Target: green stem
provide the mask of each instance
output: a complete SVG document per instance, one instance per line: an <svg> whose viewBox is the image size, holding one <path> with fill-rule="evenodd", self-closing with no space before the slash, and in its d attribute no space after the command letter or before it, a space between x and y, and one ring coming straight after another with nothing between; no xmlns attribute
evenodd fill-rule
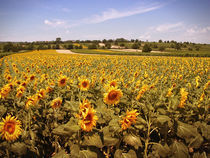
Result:
<svg viewBox="0 0 210 158"><path fill-rule="evenodd" d="M150 119L149 117L147 124L148 127L147 136L145 143L144 157L147 158L148 158L147 153L149 142L150 138L150 134L151 124Z"/></svg>

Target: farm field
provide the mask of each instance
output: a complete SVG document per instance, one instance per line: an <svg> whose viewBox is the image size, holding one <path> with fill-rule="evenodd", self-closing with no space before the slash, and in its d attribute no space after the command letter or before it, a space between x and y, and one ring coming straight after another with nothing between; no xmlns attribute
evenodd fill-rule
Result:
<svg viewBox="0 0 210 158"><path fill-rule="evenodd" d="M116 56L64 54L57 53L55 50L41 50L15 54L4 57L0 59L0 117L1 121L0 126L0 157L11 157L15 155L22 157L78 157L105 158L112 157L116 158L125 157L139 158L168 157L180 158L197 157L206 157L210 156L210 127L209 122L210 116L209 112L210 106L209 92L210 78L209 68L210 64L210 58L198 57L174 57Z"/></svg>

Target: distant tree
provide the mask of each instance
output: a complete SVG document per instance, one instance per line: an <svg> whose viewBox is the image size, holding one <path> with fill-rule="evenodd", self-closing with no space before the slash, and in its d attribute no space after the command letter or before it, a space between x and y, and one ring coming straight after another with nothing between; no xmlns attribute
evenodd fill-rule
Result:
<svg viewBox="0 0 210 158"><path fill-rule="evenodd" d="M147 44L146 43L143 47L142 52L151 52L152 50L152 48Z"/></svg>
<svg viewBox="0 0 210 158"><path fill-rule="evenodd" d="M116 41L115 40L114 45L118 45L118 42Z"/></svg>
<svg viewBox="0 0 210 158"><path fill-rule="evenodd" d="M109 43L105 43L105 47L108 49L112 48L111 47L111 44Z"/></svg>
<svg viewBox="0 0 210 158"><path fill-rule="evenodd" d="M132 49L139 49L139 44L138 43L134 43L132 46Z"/></svg>
<svg viewBox="0 0 210 158"><path fill-rule="evenodd" d="M88 49L97 49L97 45L95 44L90 44L89 46L88 44Z"/></svg>
<svg viewBox="0 0 210 158"><path fill-rule="evenodd" d="M176 43L175 46L176 51L177 50L181 50L181 47L179 43Z"/></svg>
<svg viewBox="0 0 210 158"><path fill-rule="evenodd" d="M159 51L164 51L165 49L165 47L164 46L160 46L159 49Z"/></svg>
<svg viewBox="0 0 210 158"><path fill-rule="evenodd" d="M76 45L75 44L74 49L79 49L79 47L80 46Z"/></svg>
<svg viewBox="0 0 210 158"><path fill-rule="evenodd" d="M59 37L56 38L56 42L58 45L61 41L61 38Z"/></svg>
<svg viewBox="0 0 210 158"><path fill-rule="evenodd" d="M73 44L69 44L67 47L67 49L73 49L73 47L74 49Z"/></svg>
<svg viewBox="0 0 210 158"><path fill-rule="evenodd" d="M162 43L162 40L161 39L157 42Z"/></svg>
<svg viewBox="0 0 210 158"><path fill-rule="evenodd" d="M49 49L51 49L51 45L49 43L48 48Z"/></svg>
<svg viewBox="0 0 210 158"><path fill-rule="evenodd" d="M58 44L56 44L55 47L55 49L60 49L60 45Z"/></svg>
<svg viewBox="0 0 210 158"><path fill-rule="evenodd" d="M123 43L121 43L120 46L123 47L126 45Z"/></svg>
<svg viewBox="0 0 210 158"><path fill-rule="evenodd" d="M13 47L13 44L10 42L6 44L3 46L3 52L8 52L12 51Z"/></svg>
<svg viewBox="0 0 210 158"><path fill-rule="evenodd" d="M193 51L193 50L190 46L188 49L189 51Z"/></svg>
<svg viewBox="0 0 210 158"><path fill-rule="evenodd" d="M175 48L175 45L173 43L169 46L172 48Z"/></svg>
<svg viewBox="0 0 210 158"><path fill-rule="evenodd" d="M199 46L196 46L195 49L197 51L201 50L200 49Z"/></svg>
<svg viewBox="0 0 210 158"><path fill-rule="evenodd" d="M155 43L154 42L153 48L158 48L158 45Z"/></svg>
<svg viewBox="0 0 210 158"><path fill-rule="evenodd" d="M136 40L132 39L131 38L131 42L134 42Z"/></svg>
<svg viewBox="0 0 210 158"><path fill-rule="evenodd" d="M103 39L102 43L106 43L108 41L105 39Z"/></svg>

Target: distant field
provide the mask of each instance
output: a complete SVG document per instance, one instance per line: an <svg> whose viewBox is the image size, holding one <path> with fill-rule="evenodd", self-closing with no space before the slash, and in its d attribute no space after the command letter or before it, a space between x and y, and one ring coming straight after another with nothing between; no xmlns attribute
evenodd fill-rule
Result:
<svg viewBox="0 0 210 158"><path fill-rule="evenodd" d="M186 51L188 50L174 51L169 52L167 51L169 50L165 50L168 52L158 52L159 51L147 53L134 51L132 53L131 51L127 52L125 51L127 50L122 51L116 50L117 51L106 49L73 49L72 51L76 53L89 54L95 54L112 55L123 55L146 56L183 56L188 57L186 56L199 57L210 57L210 51L205 50L203 51Z"/></svg>

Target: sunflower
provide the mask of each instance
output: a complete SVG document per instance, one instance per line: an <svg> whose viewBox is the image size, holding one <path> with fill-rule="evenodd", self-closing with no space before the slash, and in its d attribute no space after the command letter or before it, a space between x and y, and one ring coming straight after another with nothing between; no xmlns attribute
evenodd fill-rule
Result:
<svg viewBox="0 0 210 158"><path fill-rule="evenodd" d="M59 97L55 99L51 102L51 106L54 110L55 109L60 107L62 103L62 99Z"/></svg>
<svg viewBox="0 0 210 158"><path fill-rule="evenodd" d="M127 109L126 115L127 119L132 123L135 123L138 115L140 114L136 112L138 111L136 110L128 111Z"/></svg>
<svg viewBox="0 0 210 158"><path fill-rule="evenodd" d="M2 138L8 140L8 141L15 140L20 136L21 132L21 123L18 119L17 121L17 118L13 116L12 118L11 115L9 115L5 117L7 118L2 120L4 121L0 122L0 131Z"/></svg>
<svg viewBox="0 0 210 158"><path fill-rule="evenodd" d="M128 128L133 124L136 122L137 116L140 114L136 112L138 111L136 110L128 111L127 109L126 115L123 119L123 120L120 121L122 130L126 130Z"/></svg>
<svg viewBox="0 0 210 158"><path fill-rule="evenodd" d="M89 89L90 85L90 81L87 79L80 79L79 88L83 91L87 91Z"/></svg>
<svg viewBox="0 0 210 158"><path fill-rule="evenodd" d="M38 100L42 99L46 97L46 90L44 89L40 89L37 93L36 95L38 99Z"/></svg>
<svg viewBox="0 0 210 158"><path fill-rule="evenodd" d="M79 114L76 116L80 118L81 116L85 114L88 109L92 107L91 106L90 102L86 99L85 98L81 104L80 102L79 109Z"/></svg>
<svg viewBox="0 0 210 158"><path fill-rule="evenodd" d="M23 95L23 91L17 91L16 97L19 98L21 98Z"/></svg>
<svg viewBox="0 0 210 158"><path fill-rule="evenodd" d="M58 86L60 87L64 87L67 83L67 77L65 76L61 76L58 81Z"/></svg>
<svg viewBox="0 0 210 158"><path fill-rule="evenodd" d="M29 78L30 81L33 81L35 79L35 75L33 73Z"/></svg>
<svg viewBox="0 0 210 158"><path fill-rule="evenodd" d="M118 85L117 81L115 80L111 80L113 81L109 81L108 85L111 87L117 87Z"/></svg>
<svg viewBox="0 0 210 158"><path fill-rule="evenodd" d="M33 95L35 96L31 96L27 98L27 101L25 107L27 109L31 106L35 106L33 105L37 104L38 100L37 95Z"/></svg>
<svg viewBox="0 0 210 158"><path fill-rule="evenodd" d="M120 120L122 130L125 130L130 127L132 123L130 122L132 121L128 120L125 116L121 122Z"/></svg>
<svg viewBox="0 0 210 158"><path fill-rule="evenodd" d="M83 130L87 132L92 131L92 129L95 125L96 127L96 120L98 120L98 118L95 114L96 112L95 110L91 108L87 108L86 113L83 113L83 119L78 122L80 123L82 130Z"/></svg>
<svg viewBox="0 0 210 158"><path fill-rule="evenodd" d="M114 87L110 87L107 93L104 94L104 102L107 104L118 104L120 100L120 99L123 95L122 91L121 90Z"/></svg>

